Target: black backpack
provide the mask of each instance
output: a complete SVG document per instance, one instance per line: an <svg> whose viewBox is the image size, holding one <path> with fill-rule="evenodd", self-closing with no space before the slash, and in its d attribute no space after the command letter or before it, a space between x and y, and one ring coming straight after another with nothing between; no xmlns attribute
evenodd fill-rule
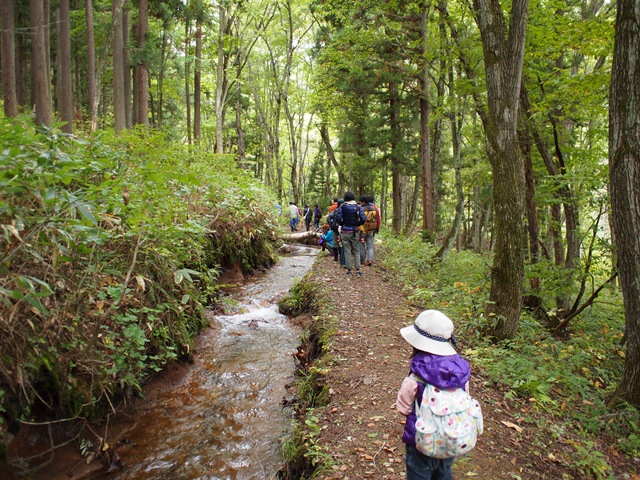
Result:
<svg viewBox="0 0 640 480"><path fill-rule="evenodd" d="M362 225L367 221L361 206L355 204L343 203L339 208L341 209L339 223L344 226L351 228L354 228Z"/></svg>
<svg viewBox="0 0 640 480"><path fill-rule="evenodd" d="M326 220L329 226L332 230L336 231L338 230L337 215L337 209L334 209L326 218Z"/></svg>

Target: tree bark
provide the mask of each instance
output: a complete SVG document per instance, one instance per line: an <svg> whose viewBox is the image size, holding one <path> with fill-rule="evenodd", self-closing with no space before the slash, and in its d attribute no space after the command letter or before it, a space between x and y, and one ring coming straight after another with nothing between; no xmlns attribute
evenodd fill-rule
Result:
<svg viewBox="0 0 640 480"><path fill-rule="evenodd" d="M190 89L190 37L190 21L188 17L185 20L185 41L184 45L185 65L185 94L186 112L187 142L188 146L192 144L191 110Z"/></svg>
<svg viewBox="0 0 640 480"><path fill-rule="evenodd" d="M2 75L2 87L4 106L4 114L8 117L17 117L18 111L16 80L16 65L15 52L14 29L14 15L13 0L0 0L0 34L1 48L0 55Z"/></svg>
<svg viewBox="0 0 640 480"><path fill-rule="evenodd" d="M456 195L457 199L454 220L448 233L436 255L437 260L443 260L451 249L458 237L464 214L464 196L462 184L461 165L462 129L462 115L451 115L451 131L453 143L453 147L455 171L455 179Z"/></svg>
<svg viewBox="0 0 640 480"><path fill-rule="evenodd" d="M130 51L129 47L130 43L130 14L128 1L123 4L123 26L122 30L123 36L123 47L122 51L123 71L123 89L125 113L125 128L129 130L132 126L132 81L130 55Z"/></svg>
<svg viewBox="0 0 640 480"><path fill-rule="evenodd" d="M614 50L610 91L609 130L609 160L611 203L614 229L617 242L618 265L621 287L623 291L626 326L627 349L623 374L618 390L626 400L640 407L640 188L640 94L640 0L618 0L617 7Z"/></svg>
<svg viewBox="0 0 640 480"><path fill-rule="evenodd" d="M426 1L422 6L422 10L420 26L421 32L421 49L422 56L421 61L423 64L421 74L420 117L420 150L422 169L422 188L423 230L427 232L431 240L435 235L434 221L435 217L433 195L432 170L431 166L429 120L430 111L429 96L429 69L427 57L428 49L428 15L430 2Z"/></svg>
<svg viewBox="0 0 640 480"><path fill-rule="evenodd" d="M88 96L88 102L90 125L90 130L94 133L97 129L97 90L96 75L95 46L93 20L93 7L92 0L85 0L85 15L87 35L87 74Z"/></svg>
<svg viewBox="0 0 640 480"><path fill-rule="evenodd" d="M58 56L58 109L62 121L67 122L60 128L68 134L73 133L73 101L71 75L71 52L70 29L70 19L69 0L59 0L59 16L58 43L59 47Z"/></svg>
<svg viewBox="0 0 640 480"><path fill-rule="evenodd" d="M19 112L34 105L28 100L27 84L28 72L27 74L28 54L28 43L26 40L27 35L19 35L14 36L15 48L15 59L16 91L17 102ZM27 13L18 11L14 11L14 26L20 24L25 24L29 21L25 19Z"/></svg>
<svg viewBox="0 0 640 480"><path fill-rule="evenodd" d="M390 136L391 150L390 159L392 166L392 195L393 199L392 216L392 225L393 231L397 234L401 232L403 227L403 218L404 198L402 188L401 170L400 166L401 160L398 153L399 133L399 112L398 87L396 83L390 81L389 86Z"/></svg>
<svg viewBox="0 0 640 480"><path fill-rule="evenodd" d="M123 24L123 8L124 0L112 0L113 36L113 98L114 120L114 128L117 133L126 128L126 119L125 98L124 81L125 83L123 52L124 47Z"/></svg>
<svg viewBox="0 0 640 480"><path fill-rule="evenodd" d="M528 9L528 0L514 0L511 7L508 31L499 0L474 0L476 19L482 39L489 110L486 127L486 146L493 173L493 194L495 213L495 248L491 276L491 290L486 315L496 321L492 334L498 339L512 338L516 333L521 310L524 279L524 164L516 133Z"/></svg>
<svg viewBox="0 0 640 480"><path fill-rule="evenodd" d="M223 135L224 117L224 93L225 71L224 39L227 29L227 11L228 7L221 3L218 8L219 16L219 20L217 54L217 63L216 80L215 101L216 131L216 153L220 154L224 153Z"/></svg>
<svg viewBox="0 0 640 480"><path fill-rule="evenodd" d="M305 240L311 238L319 238L322 234L311 230L302 232L294 233L284 233L280 235L280 238L291 241L300 241Z"/></svg>
<svg viewBox="0 0 640 480"><path fill-rule="evenodd" d="M327 151L327 156L330 163L335 168L338 179L338 192L342 192L344 188L345 184L344 175L343 171L336 158L334 150L330 140L328 127L326 122L322 122L320 126L320 133L324 144Z"/></svg>
<svg viewBox="0 0 640 480"><path fill-rule="evenodd" d="M135 107L134 124L138 124L147 127L149 126L149 91L148 89L149 77L147 65L144 53L140 54L140 52L144 52L147 40L148 28L148 0L139 0L138 7L137 47L139 52L137 64L134 69L134 99Z"/></svg>
<svg viewBox="0 0 640 480"><path fill-rule="evenodd" d="M246 147L245 132L243 128L242 122L242 118L243 110L241 93L239 89L237 93L236 104L236 116L235 125L237 136L237 159L239 167L243 169L247 169L246 158Z"/></svg>
<svg viewBox="0 0 640 480"><path fill-rule="evenodd" d="M33 85L33 101L35 112L35 121L37 125L42 125L49 126L51 123L52 112L51 95L49 76L47 71L48 59L48 51L46 48L43 2L38 0L30 0L31 36L31 56Z"/></svg>
<svg viewBox="0 0 640 480"><path fill-rule="evenodd" d="M195 38L196 44L194 78L194 120L193 131L194 143L199 144L201 133L201 70L202 48L202 27L200 21L197 21L196 26Z"/></svg>
<svg viewBox="0 0 640 480"><path fill-rule="evenodd" d="M526 203L527 221L527 227L529 238L529 255L531 264L535 264L539 262L540 258L538 209L535 199L535 188L532 161L528 134L523 141L524 146L525 171L526 193L525 199ZM530 286L535 291L539 290L540 283L540 279L536 277L530 279Z"/></svg>

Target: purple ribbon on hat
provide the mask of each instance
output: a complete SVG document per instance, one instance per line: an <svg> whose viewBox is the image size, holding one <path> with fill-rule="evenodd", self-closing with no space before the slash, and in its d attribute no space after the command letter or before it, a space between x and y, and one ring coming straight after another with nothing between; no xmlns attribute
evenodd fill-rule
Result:
<svg viewBox="0 0 640 480"><path fill-rule="evenodd" d="M445 338L429 334L429 333L421 329L414 323L414 329L421 335L432 340L446 343L450 341L455 346L457 346L457 342L453 333L451 334L451 338L449 339L445 339Z"/></svg>

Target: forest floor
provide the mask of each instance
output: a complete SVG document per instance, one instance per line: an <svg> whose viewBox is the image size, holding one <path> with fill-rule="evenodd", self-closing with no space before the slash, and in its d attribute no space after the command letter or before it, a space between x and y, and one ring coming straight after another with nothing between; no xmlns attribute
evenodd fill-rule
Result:
<svg viewBox="0 0 640 480"><path fill-rule="evenodd" d="M378 264L362 267L363 277L347 277L344 269L325 253L320 253L311 273L311 280L320 283L328 294L337 320L337 331L328 352L330 359L325 381L330 390L330 404L314 412L322 431L316 440L324 455L331 456L331 470L318 476L324 480L405 479L404 445L401 441L404 417L395 410L396 395L402 381L408 373L409 359L412 349L399 334L400 328L411 324L420 310L410 304L391 273ZM480 436L476 448L466 457L455 461L453 469L455 478L494 479L563 479L596 478L572 469L566 459L575 457L575 449L570 438L554 438L534 425L551 421L524 399L507 399L472 363L471 394L482 404L484 420L484 434ZM616 479L640 480L640 464L610 448L606 459ZM584 462L596 462L597 458L586 455Z"/></svg>

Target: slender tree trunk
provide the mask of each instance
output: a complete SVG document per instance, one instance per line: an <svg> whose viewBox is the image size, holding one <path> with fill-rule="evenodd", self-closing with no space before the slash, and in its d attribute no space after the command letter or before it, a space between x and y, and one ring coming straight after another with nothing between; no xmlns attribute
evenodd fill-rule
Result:
<svg viewBox="0 0 640 480"><path fill-rule="evenodd" d="M194 75L194 142L199 145L201 132L201 69L202 47L202 27L199 21L196 24L195 40L196 42L196 51Z"/></svg>
<svg viewBox="0 0 640 480"><path fill-rule="evenodd" d="M224 92L224 77L225 73L224 64L224 40L227 28L227 7L221 3L218 8L219 16L217 63L215 101L216 129L216 153L220 154L224 153L223 134L223 128L224 124L223 117L224 100L223 96Z"/></svg>
<svg viewBox="0 0 640 480"><path fill-rule="evenodd" d="M50 0L43 0L43 14L44 36L44 48L46 53L45 58L45 70L47 78L46 80L49 87L49 96L51 99L51 86L53 85L51 77L52 73L51 58L50 52L52 51L50 43L51 39L50 26Z"/></svg>
<svg viewBox="0 0 640 480"><path fill-rule="evenodd" d="M97 129L97 94L96 73L95 46L93 20L93 7L92 0L85 0L85 13L87 37L87 75L88 97L88 103L90 123L90 130L94 133Z"/></svg>
<svg viewBox="0 0 640 480"><path fill-rule="evenodd" d="M48 57L48 51L46 48L43 2L38 0L30 0L31 32L31 55L33 86L33 100L35 112L35 120L36 124L50 126L52 114L51 94L48 71L47 73Z"/></svg>
<svg viewBox="0 0 640 480"><path fill-rule="evenodd" d="M627 401L640 408L640 188L640 107L640 4L640 0L618 0L617 6L616 28L610 92L609 135L610 188L614 230L616 234L618 254L618 266L624 301L627 346L624 371L618 390Z"/></svg>
<svg viewBox="0 0 640 480"><path fill-rule="evenodd" d="M537 148L549 173L552 177L557 178L560 185L557 190L562 202L565 217L563 222L560 205L559 203L554 203L551 208L552 220L552 230L554 238L554 259L557 266L569 271L578 264L580 256L580 240L578 236L578 213L574 196L565 178L566 170L564 165L562 152L560 148L555 121L552 119L555 141L555 156L558 160L558 166L548 148L543 135L536 123L529 114L531 107L526 87L523 86L520 96L524 114L527 118L529 127ZM556 298L557 308L560 310L569 311L570 297L566 295ZM562 230L562 224L566 224L566 239L567 243L566 254L563 241Z"/></svg>
<svg viewBox="0 0 640 480"><path fill-rule="evenodd" d="M334 168L338 177L338 192L342 192L345 186L344 174L336 158L334 150L330 140L328 127L326 122L322 122L320 126L320 133L327 152L328 161Z"/></svg>
<svg viewBox="0 0 640 480"><path fill-rule="evenodd" d="M533 167L531 157L531 150L528 138L524 141L527 149L523 148L523 152L525 161L525 174L526 192L525 196L527 216L527 223L529 239L529 248L530 264L537 264L540 258L539 235L538 208L535 199L535 189L533 171ZM540 283L540 279L536 277L530 278L530 286L535 291L539 290Z"/></svg>
<svg viewBox="0 0 640 480"><path fill-rule="evenodd" d="M128 2L125 2L123 8L123 26L122 30L123 34L123 49L122 56L124 81L123 85L124 91L125 119L125 124L127 129L132 128L132 80L131 71L130 52L129 48L130 42L130 12L128 6Z"/></svg>
<svg viewBox="0 0 640 480"><path fill-rule="evenodd" d="M238 162L239 166L243 169L247 168L246 161L246 152L245 133L242 124L242 112L243 114L241 93L239 89L237 93L236 106L236 115L235 126L237 134L237 148Z"/></svg>
<svg viewBox="0 0 640 480"><path fill-rule="evenodd" d="M149 126L149 77L146 59L138 57L138 62L134 69L134 112L134 124L138 124L147 127ZM148 28L148 0L139 0L138 5L137 47L139 52L144 52L147 40Z"/></svg>
<svg viewBox="0 0 640 480"><path fill-rule="evenodd" d="M476 19L482 38L489 110L485 127L487 151L492 167L493 179L493 194L495 210L495 252L491 274L491 290L486 315L496 321L493 333L497 339L513 338L516 333L521 310L524 280L524 162L519 148L516 130L518 119L519 95L521 84L529 0L516 0L512 1L508 31L499 0L474 0Z"/></svg>
<svg viewBox="0 0 640 480"><path fill-rule="evenodd" d="M403 219L404 198L402 194L402 183L400 166L401 162L398 151L399 129L399 114L398 87L396 83L390 81L389 88L390 129L391 133L390 137L391 147L392 181L393 210L392 225L393 231L397 234L401 232L403 227L402 219Z"/></svg>
<svg viewBox="0 0 640 480"><path fill-rule="evenodd" d="M125 79L123 53L124 47L123 24L123 8L124 0L112 0L113 36L113 98L114 120L114 128L117 133L126 128L125 90L124 85Z"/></svg>
<svg viewBox="0 0 640 480"><path fill-rule="evenodd" d="M62 130L69 134L73 133L73 104L71 66L70 16L69 4L69 0L59 0L59 30L58 43L59 47L58 56L58 72L59 90L58 107L61 118L66 123L62 126Z"/></svg>
<svg viewBox="0 0 640 480"><path fill-rule="evenodd" d="M169 50L169 42L168 38L169 36L165 30L163 30L162 40L161 55L163 62L158 75L157 84L157 94L158 98L157 105L157 117L158 119L157 124L158 128L163 128L164 111L163 100L164 74L166 70L166 65L170 55Z"/></svg>
<svg viewBox="0 0 640 480"><path fill-rule="evenodd" d="M482 206L480 203L480 187L476 186L475 185L473 193L473 214L472 233L473 237L472 242L472 248L477 252L481 252L481 247L482 243L481 239L482 225L483 211Z"/></svg>
<svg viewBox="0 0 640 480"><path fill-rule="evenodd" d="M406 222L403 230L408 236L412 233L416 225L416 220L419 200L423 199L421 193L422 191L421 186L422 180L421 175L416 175L414 181L414 185L412 193L410 202L408 202L407 208L408 212L406 218Z"/></svg>
<svg viewBox="0 0 640 480"><path fill-rule="evenodd" d="M0 55L2 75L2 87L4 106L4 114L8 117L17 117L18 111L16 80L16 63L15 52L14 29L14 15L13 0L0 0L0 34L1 48Z"/></svg>
<svg viewBox="0 0 640 480"><path fill-rule="evenodd" d="M26 39L27 35L14 35L15 49L15 55L16 95L19 112L32 107L33 104L28 97L28 91L27 89L28 83L26 79L28 78L27 67L28 48ZM30 21L26 18L26 12L14 11L14 25L26 24Z"/></svg>
<svg viewBox="0 0 640 480"><path fill-rule="evenodd" d="M185 91L186 113L187 135L187 140L188 146L192 144L191 114L190 85L190 35L190 24L188 18L185 21L185 43L184 47L185 63Z"/></svg>
<svg viewBox="0 0 640 480"><path fill-rule="evenodd" d="M460 228L462 224L464 216L464 196L462 184L461 165L462 127L462 115L455 114L451 116L451 129L453 144L453 148L455 171L455 178L456 196L457 200L454 220L448 233L440 249L436 254L436 259L443 260L453 246L459 235Z"/></svg>
<svg viewBox="0 0 640 480"><path fill-rule="evenodd" d="M430 79L429 78L429 68L427 56L428 50L428 17L430 1L423 2L420 26L421 32L422 67L421 76L420 115L420 152L422 168L422 200L423 218L422 227L428 234L430 239L433 240L435 233L434 221L435 215L433 201L433 192L430 143L429 118L430 113L429 94Z"/></svg>

